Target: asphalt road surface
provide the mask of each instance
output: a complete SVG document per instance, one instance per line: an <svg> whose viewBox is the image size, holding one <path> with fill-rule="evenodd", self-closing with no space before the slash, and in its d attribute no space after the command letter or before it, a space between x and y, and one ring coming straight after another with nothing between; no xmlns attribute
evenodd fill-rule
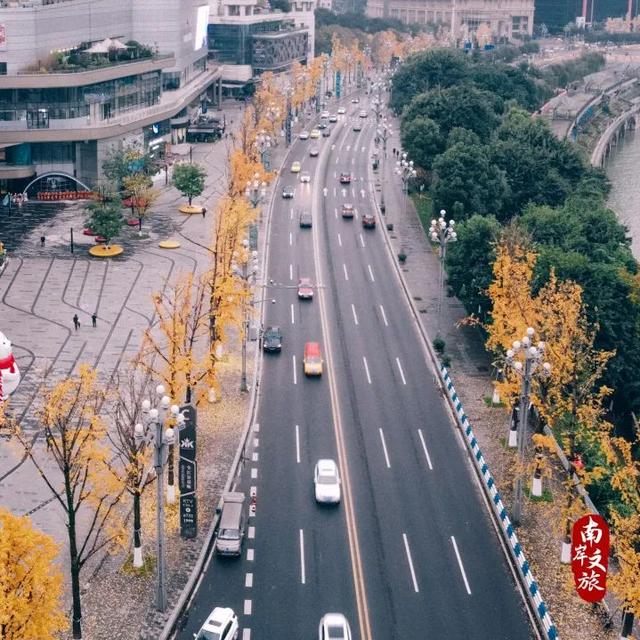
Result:
<svg viewBox="0 0 640 640"><path fill-rule="evenodd" d="M363 95L360 104L342 101L348 112L332 128L331 137L294 142L278 182L272 222L265 298L277 300L265 308L265 325L279 325L284 336L281 354L265 354L256 422L246 465L235 489L256 495L256 515L249 517L242 558L211 558L191 606L185 627L177 638L192 638L214 606L230 606L239 615L242 640L317 639L319 618L326 612L342 612L350 622L354 640L445 640L526 640L533 637L528 617L486 509L461 439L447 410L383 240L381 228L363 229L361 214L373 211L370 166L375 118ZM342 502L336 507L316 505L313 493L314 462L326 456L338 461L342 478ZM321 378L305 378L301 366L306 341L321 342L325 363ZM317 286L314 301L297 300L297 278L310 277ZM296 159L311 176L311 184L304 184L288 169ZM297 216L304 210L312 212L313 228L300 229ZM341 208L346 201L355 204L355 218L342 219ZM296 186L293 200L279 198L283 186ZM340 172L352 173L351 185L339 184ZM320 157L309 157L310 146L320 147ZM352 131L355 121L363 123L362 132ZM367 119L357 116L362 108L369 110Z"/></svg>

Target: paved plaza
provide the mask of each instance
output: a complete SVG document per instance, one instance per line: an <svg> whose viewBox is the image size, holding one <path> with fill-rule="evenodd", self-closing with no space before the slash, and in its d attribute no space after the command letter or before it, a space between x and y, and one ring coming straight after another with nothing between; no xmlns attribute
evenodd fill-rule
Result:
<svg viewBox="0 0 640 640"><path fill-rule="evenodd" d="M57 381L73 372L79 364L86 363L95 368L103 381L108 382L116 370L137 353L144 330L154 322L151 294L161 289L180 272L201 271L207 263L216 201L226 181L226 163L230 138L212 144L193 145L193 161L204 165L208 173L205 191L194 203L207 207L207 216L179 214L177 207L185 201L173 187L165 185L164 173L157 176L156 183L161 193L143 227L149 239L137 239L137 228L125 228L118 242L127 249L122 256L106 260L91 258L87 251L94 239L82 234L85 216L82 203L61 204L31 202L21 207L3 208L0 212L0 239L9 250L10 262L0 278L0 329L13 343L15 356L23 376L21 384L11 399L10 407L25 432L37 439L41 393L46 375ZM16 443L3 438L0 450L0 502L17 514L30 514L36 527L63 542L65 538L63 514L43 482L38 479L32 463L27 461ZM231 103L226 119L235 129L240 119L239 103ZM160 249L157 242L168 238L178 240L182 247L172 250ZM73 318L77 313L81 324L79 331L74 329ZM70 247L70 228L74 230L74 253ZM92 328L91 315L96 312L97 326ZM39 242L42 235L46 238L44 246Z"/></svg>

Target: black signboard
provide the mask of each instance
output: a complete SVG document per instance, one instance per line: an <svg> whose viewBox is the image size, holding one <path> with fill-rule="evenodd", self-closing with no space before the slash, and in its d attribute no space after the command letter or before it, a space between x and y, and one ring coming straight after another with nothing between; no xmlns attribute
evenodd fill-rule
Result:
<svg viewBox="0 0 640 640"><path fill-rule="evenodd" d="M197 484L196 441L196 409L190 405L185 405L180 408L185 417L184 425L179 431L179 473L180 507L180 516L181 536L188 539L195 538L197 534L197 500L196 496Z"/></svg>

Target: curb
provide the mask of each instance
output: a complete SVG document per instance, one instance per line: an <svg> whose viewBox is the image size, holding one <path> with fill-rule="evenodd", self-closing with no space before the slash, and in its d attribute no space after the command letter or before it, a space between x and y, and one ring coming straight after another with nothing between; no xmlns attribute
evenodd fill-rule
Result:
<svg viewBox="0 0 640 640"><path fill-rule="evenodd" d="M552 622L547 609L523 553L496 488L493 479L483 458L465 414L461 412L467 425L462 422L456 404L451 400L449 388L454 389L445 367L440 364L428 336L399 264L394 257L393 248L385 223L380 223L387 248L387 253L404 293L434 373L434 380L438 381L442 391L446 393L448 400L447 404L456 418L456 423L463 433L468 452L476 462L473 466L485 497L494 506L489 511L498 532L502 533L501 546L509 549L509 554L505 553L511 567L514 578L518 578L522 589L528 594L525 602L534 626L534 631L543 632L546 640L559 640L556 629ZM377 211L379 220L384 221L374 189L372 200ZM367 162L370 181L374 184L375 178L371 165ZM497 510L495 496L499 498L500 510ZM462 411L462 406L454 390L456 401ZM492 482L488 486L485 473ZM509 526L504 525L503 515ZM471 435L471 440L467 434L467 430ZM477 464L480 458L483 464ZM514 562L517 567L515 571Z"/></svg>
<svg viewBox="0 0 640 640"><path fill-rule="evenodd" d="M441 363L439 373L457 417L458 422L464 433L466 442L473 455L475 465L484 481L483 486L490 496L494 511L500 521L502 531L509 543L509 549L518 567L520 576L526 585L528 597L548 640L559 640L556 628L551 619L549 613L530 568L506 511L495 483L479 447L471 426L446 368Z"/></svg>

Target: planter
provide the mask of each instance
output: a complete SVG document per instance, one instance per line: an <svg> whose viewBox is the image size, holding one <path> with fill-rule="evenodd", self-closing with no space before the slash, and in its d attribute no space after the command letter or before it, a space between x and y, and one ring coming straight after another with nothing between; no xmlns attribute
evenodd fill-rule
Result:
<svg viewBox="0 0 640 640"><path fill-rule="evenodd" d="M388 231L393 231L394 229L394 224L392 223L388 223L387 222L386 227Z"/></svg>
<svg viewBox="0 0 640 640"><path fill-rule="evenodd" d="M406 262L407 256L405 253L399 253L398 255L398 259L401 264L403 264Z"/></svg>

